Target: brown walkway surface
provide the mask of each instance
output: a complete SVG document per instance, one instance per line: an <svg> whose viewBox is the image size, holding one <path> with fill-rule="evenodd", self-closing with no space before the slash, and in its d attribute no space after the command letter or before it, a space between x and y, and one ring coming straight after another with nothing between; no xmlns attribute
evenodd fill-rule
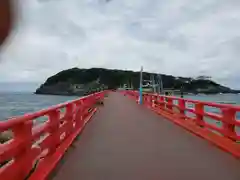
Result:
<svg viewBox="0 0 240 180"><path fill-rule="evenodd" d="M75 147L67 154L62 163L57 169L54 180L145 180L240 180L240 161L228 154L220 150L206 141L188 132L165 119L164 119L145 108L138 105L133 101L118 93L111 93L105 102L105 104L86 127L79 140L75 143Z"/></svg>

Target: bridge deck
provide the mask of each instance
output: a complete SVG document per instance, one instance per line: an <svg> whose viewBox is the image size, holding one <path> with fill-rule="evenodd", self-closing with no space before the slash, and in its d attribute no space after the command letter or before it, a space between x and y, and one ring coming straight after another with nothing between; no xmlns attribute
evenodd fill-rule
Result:
<svg viewBox="0 0 240 180"><path fill-rule="evenodd" d="M206 141L188 132L165 119L155 114L146 108L138 105L131 100L118 93L111 93L105 102L105 104L97 113L86 127L79 140L76 141L74 146L65 157L50 179L59 180L64 180L68 179L75 180L123 180L200 180L240 180L240 161L228 154L220 150Z"/></svg>

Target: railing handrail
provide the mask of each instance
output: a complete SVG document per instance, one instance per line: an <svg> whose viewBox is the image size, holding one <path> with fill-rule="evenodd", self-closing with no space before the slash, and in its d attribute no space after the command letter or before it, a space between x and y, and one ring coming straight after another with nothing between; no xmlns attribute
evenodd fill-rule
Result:
<svg viewBox="0 0 240 180"><path fill-rule="evenodd" d="M162 97L166 98L170 98L176 100L183 100L187 102L194 103L201 103L205 104L209 106L223 108L230 108L234 109L238 111L240 111L240 105L224 104L217 103L213 102L204 101L200 100L196 100L185 98L183 98L175 96L168 96L160 94L148 93L144 92L146 93L143 93L143 95L149 95ZM137 93L138 95L138 91L131 91Z"/></svg>
<svg viewBox="0 0 240 180"><path fill-rule="evenodd" d="M212 102L205 101L199 100L194 100L186 98L182 98L174 96L157 95L156 95L153 96L161 96L166 98L170 98L174 100L183 100L190 103L201 103L205 104L209 106L223 108L230 108L234 109L238 111L240 111L240 107L239 105L223 104Z"/></svg>
<svg viewBox="0 0 240 180"><path fill-rule="evenodd" d="M222 104L211 102L206 102L204 101L187 99L179 97L161 95L150 93L143 93L143 104L152 110L181 126L190 131L212 142L220 147L225 150L226 150L237 157L240 157L240 144L238 143L240 140L240 132L237 132L236 127L240 128L240 119L237 119L236 115L240 112L240 106L235 106L228 104ZM123 93L133 97L137 102L139 99L139 95L138 91L122 91ZM209 109L205 109L205 107L213 108L219 111L215 112L216 110L209 112ZM187 106L189 103L194 105L191 107ZM188 115L192 112L192 116ZM220 122L219 124L216 122Z"/></svg>
<svg viewBox="0 0 240 180"><path fill-rule="evenodd" d="M97 110L96 103L104 98L104 95L109 91L103 91L101 92L95 93L70 101L63 103L35 112L26 114L22 116L12 118L8 120L0 122L0 133L7 131L11 131L13 136L5 142L0 144L0 179L9 180L21 180L27 177L34 180L36 179L41 180L45 179L60 159L76 137L82 130L90 118ZM41 117L47 117L47 120L34 124L35 120ZM28 174L32 171L33 165L33 164L39 161L39 165L31 175ZM62 113L63 107L65 111Z"/></svg>
<svg viewBox="0 0 240 180"><path fill-rule="evenodd" d="M74 103L75 103L86 98L90 97L94 95L96 95L99 93L94 93L92 94L78 98L78 99L67 101L66 102L51 106L48 107L35 112L26 113L26 114L19 116L14 117L9 119L0 121L0 132L9 129L10 127L29 120L39 118L37 117L43 116L50 112L50 111L54 111L54 110L63 108L68 105Z"/></svg>

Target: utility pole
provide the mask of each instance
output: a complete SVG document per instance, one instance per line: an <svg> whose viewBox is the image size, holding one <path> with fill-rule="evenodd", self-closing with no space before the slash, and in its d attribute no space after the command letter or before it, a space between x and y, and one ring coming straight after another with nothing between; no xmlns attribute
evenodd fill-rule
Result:
<svg viewBox="0 0 240 180"><path fill-rule="evenodd" d="M185 97L184 96L183 93L183 82L181 85L180 92L181 98Z"/></svg>
<svg viewBox="0 0 240 180"><path fill-rule="evenodd" d="M157 82L156 87L156 93L159 94L160 90L160 83L159 78L157 73L156 80L156 84Z"/></svg>
<svg viewBox="0 0 240 180"><path fill-rule="evenodd" d="M158 75L159 83L159 94L162 94L163 92L163 88L162 77L159 73Z"/></svg>
<svg viewBox="0 0 240 180"><path fill-rule="evenodd" d="M142 104L142 76L143 70L143 66L141 66L140 75L140 79L139 92L139 104Z"/></svg>
<svg viewBox="0 0 240 180"><path fill-rule="evenodd" d="M157 74L157 82L158 84L157 89L157 93L160 94L161 90L161 84L159 74Z"/></svg>
<svg viewBox="0 0 240 180"><path fill-rule="evenodd" d="M128 88L132 89L133 88L132 83L132 79L129 80L129 85L130 87Z"/></svg>
<svg viewBox="0 0 240 180"><path fill-rule="evenodd" d="M153 90L154 93L156 93L156 87L154 75L155 74L151 74L150 79Z"/></svg>

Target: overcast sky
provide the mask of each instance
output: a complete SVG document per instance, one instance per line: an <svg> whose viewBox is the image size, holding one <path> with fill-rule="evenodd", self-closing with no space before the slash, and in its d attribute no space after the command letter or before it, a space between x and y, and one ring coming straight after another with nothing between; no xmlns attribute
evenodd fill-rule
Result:
<svg viewBox="0 0 240 180"><path fill-rule="evenodd" d="M7 44L2 50L0 65L0 82L44 82L46 78L64 69L75 67L83 68L98 67L139 70L142 64L146 71L170 74L178 76L186 76L209 75L215 80L231 87L240 88L240 8L240 0L22 0L19 7L17 28Z"/></svg>

